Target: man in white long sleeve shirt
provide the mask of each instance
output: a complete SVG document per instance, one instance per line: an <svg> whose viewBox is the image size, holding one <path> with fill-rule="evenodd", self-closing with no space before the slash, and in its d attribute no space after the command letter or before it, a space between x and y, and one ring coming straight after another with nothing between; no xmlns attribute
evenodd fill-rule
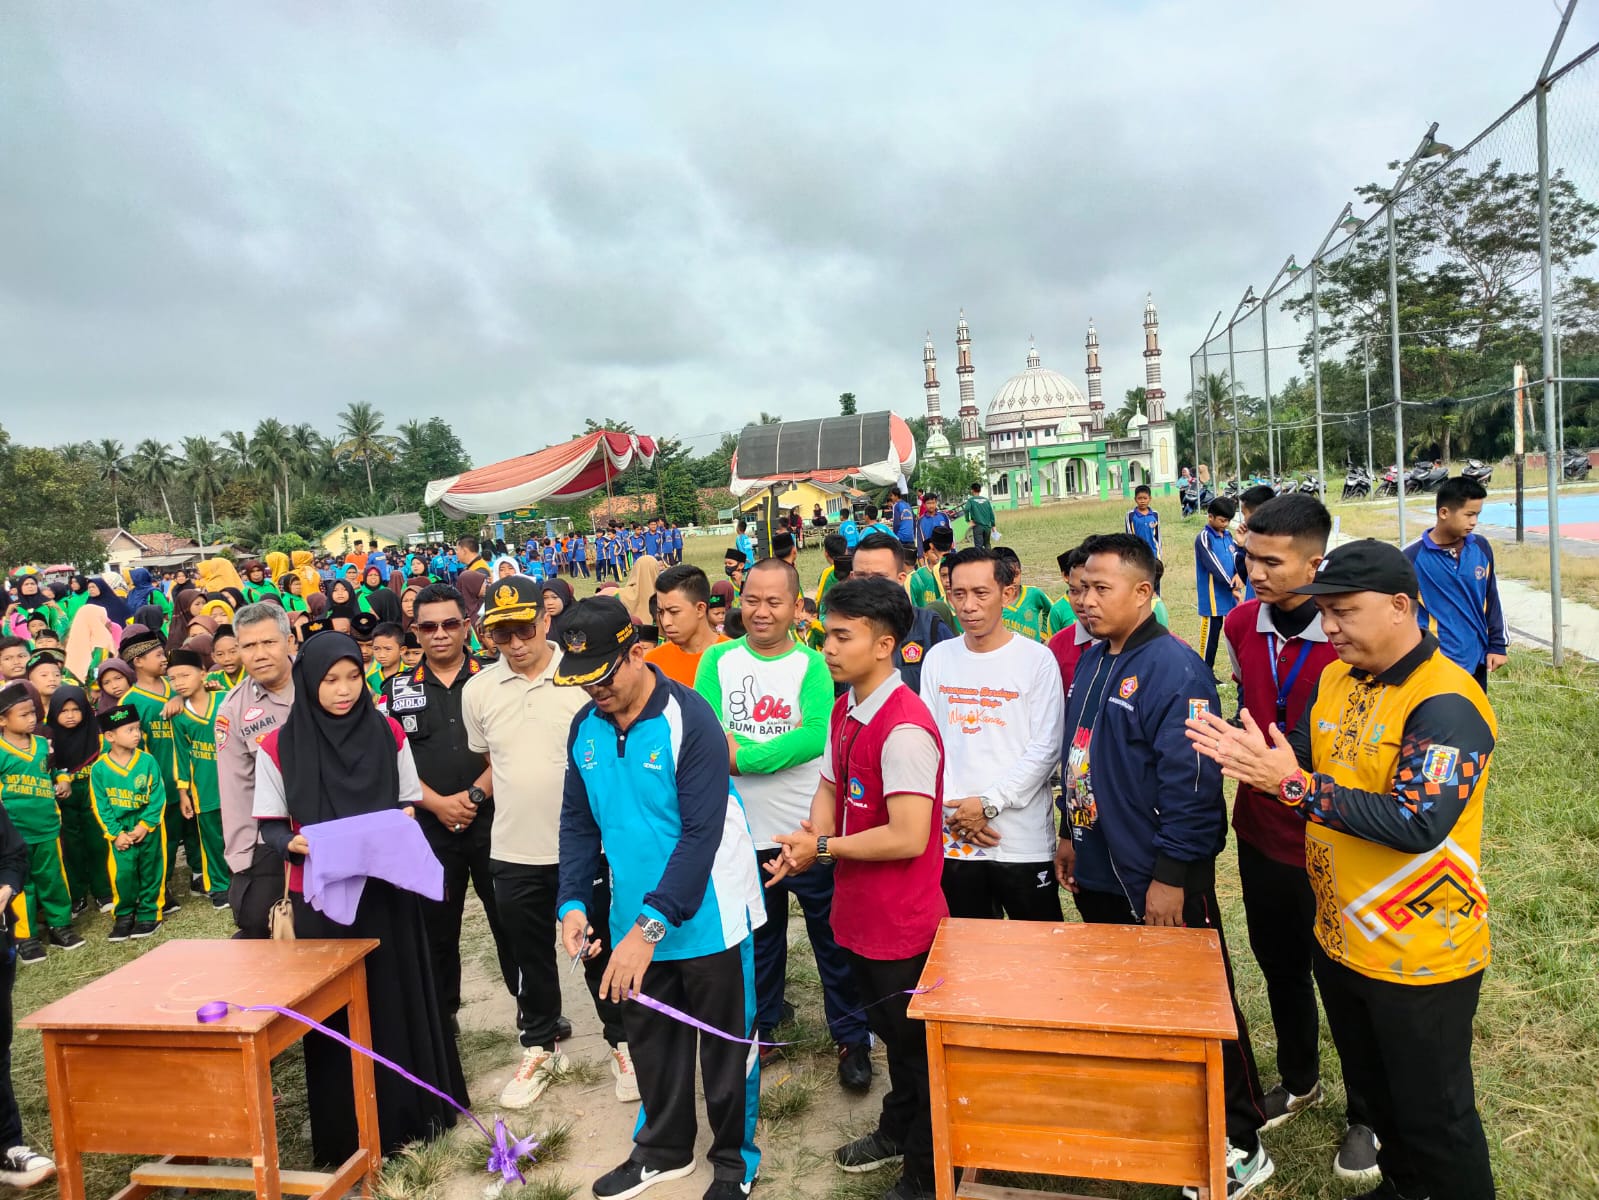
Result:
<svg viewBox="0 0 1599 1200"><path fill-rule="evenodd" d="M1017 580L1014 564L985 549L970 548L953 556L948 598L963 627L962 638L942 642L927 651L919 691L939 727L945 751L944 784L945 858L942 884L952 917L1061 921L1062 912L1053 865L1055 838L1051 784L1058 767L1064 715L1060 671L1048 648L1005 628L1004 606L1015 599Z"/></svg>

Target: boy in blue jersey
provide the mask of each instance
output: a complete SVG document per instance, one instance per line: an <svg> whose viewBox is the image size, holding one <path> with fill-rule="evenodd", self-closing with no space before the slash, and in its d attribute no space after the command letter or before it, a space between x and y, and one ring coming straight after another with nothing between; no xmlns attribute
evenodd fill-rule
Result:
<svg viewBox="0 0 1599 1200"><path fill-rule="evenodd" d="M845 538L847 551L853 551L859 540L860 534L857 524L852 518L850 508L840 508L840 518L837 532Z"/></svg>
<svg viewBox="0 0 1599 1200"><path fill-rule="evenodd" d="M890 523L894 534L906 547L915 549L914 511L898 488L891 488L889 493L890 503Z"/></svg>
<svg viewBox="0 0 1599 1200"><path fill-rule="evenodd" d="M744 554L746 563L754 561L756 557L753 538L748 534L748 524L745 519L739 518L736 523L735 548Z"/></svg>
<svg viewBox="0 0 1599 1200"><path fill-rule="evenodd" d="M1157 561L1163 561L1159 516L1152 506L1152 494L1149 485L1141 484L1134 489L1135 508L1129 510L1126 516L1125 532L1136 536L1150 548ZM1159 585L1157 580L1156 591L1159 595Z"/></svg>
<svg viewBox="0 0 1599 1200"><path fill-rule="evenodd" d="M644 543L644 553L658 559L662 558L662 550L661 537L657 521L653 518L643 533Z"/></svg>
<svg viewBox="0 0 1599 1200"><path fill-rule="evenodd" d="M1228 526L1237 512L1236 503L1229 497L1218 497L1207 507L1207 521L1195 538L1196 589L1205 663L1213 669L1221 637L1223 619L1239 601L1242 590L1235 563L1235 543Z"/></svg>
<svg viewBox="0 0 1599 1200"><path fill-rule="evenodd" d="M1404 549L1415 568L1421 590L1417 610L1420 627L1435 634L1446 657L1474 676L1485 693L1488 673L1501 668L1508 660L1508 631L1498 591L1493 551L1487 540L1474 532L1487 494L1480 482L1461 476L1445 480L1436 496L1436 525Z"/></svg>
<svg viewBox="0 0 1599 1200"><path fill-rule="evenodd" d="M597 953L587 913L603 844L628 848L612 862L611 931L626 931L614 947L599 992L618 1002L639 990L720 1030L750 1038L755 1022L753 931L766 920L753 842L740 798L731 787L728 740L707 701L649 664L629 612L615 596L594 596L573 606L559 635L563 655L552 678L555 685L582 686L591 699L570 726L561 817L558 897L563 943L572 960ZM706 1200L745 1200L761 1160L754 1142L759 1096L759 1058L751 1046L706 1035L643 1004L631 1003L621 1009L643 1103L630 1157L591 1185L596 1200L620 1200L695 1171L695 1064L698 1057L712 1138L708 1157L714 1172Z"/></svg>

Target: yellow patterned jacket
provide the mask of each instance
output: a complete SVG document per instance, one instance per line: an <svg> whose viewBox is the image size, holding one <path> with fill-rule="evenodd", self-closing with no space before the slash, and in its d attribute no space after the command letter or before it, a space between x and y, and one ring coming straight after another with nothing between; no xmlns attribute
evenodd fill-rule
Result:
<svg viewBox="0 0 1599 1200"><path fill-rule="evenodd" d="M1307 821L1307 868L1317 901L1316 937L1328 955L1356 972L1383 981L1419 985L1450 981L1482 970L1489 961L1488 899L1480 874L1484 792L1497 731L1495 717L1475 679L1445 657L1430 633L1416 649L1375 677L1339 662L1327 667L1291 740L1302 768L1315 778L1300 811Z"/></svg>

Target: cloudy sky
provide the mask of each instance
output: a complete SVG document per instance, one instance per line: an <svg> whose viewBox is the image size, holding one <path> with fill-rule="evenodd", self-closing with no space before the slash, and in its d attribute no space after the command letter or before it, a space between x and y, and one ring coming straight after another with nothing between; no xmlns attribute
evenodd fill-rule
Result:
<svg viewBox="0 0 1599 1200"><path fill-rule="evenodd" d="M1460 145L1531 85L1557 20L1553 0L1411 0L1001 3L613 4L265 2L153 4L11 0L0 23L0 423L23 442L214 433L271 415L328 426L347 401L373 401L392 423L439 414L453 423L478 464L561 440L592 414L630 419L646 432L690 436L737 428L761 410L797 417L834 413L839 391L910 416L922 411L920 343L932 328L954 413L954 323L963 305L972 327L980 404L1022 363L1032 333L1046 364L1081 379L1083 330L1091 316L1101 332L1107 398L1142 381L1140 317L1146 291L1161 307L1169 391L1181 393L1187 358L1215 314L1295 251L1306 258L1352 189L1410 150L1429 120ZM1577 16L1561 60L1599 38L1599 4Z"/></svg>

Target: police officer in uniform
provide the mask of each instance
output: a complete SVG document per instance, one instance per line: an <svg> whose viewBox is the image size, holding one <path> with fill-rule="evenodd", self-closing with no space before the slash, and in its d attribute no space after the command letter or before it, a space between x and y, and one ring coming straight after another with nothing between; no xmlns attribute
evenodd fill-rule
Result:
<svg viewBox="0 0 1599 1200"><path fill-rule="evenodd" d="M413 627L422 642L424 661L389 678L383 685L381 705L402 727L410 743L424 794L415 816L445 871L444 900L424 903L424 917L440 1006L454 1028L461 987L460 931L469 880L483 904L508 992L517 995L517 967L498 917L490 865L490 830L493 822L492 775L486 755L470 750L462 717L462 689L484 665L464 650L468 631L464 599L454 587L435 582L417 594Z"/></svg>

